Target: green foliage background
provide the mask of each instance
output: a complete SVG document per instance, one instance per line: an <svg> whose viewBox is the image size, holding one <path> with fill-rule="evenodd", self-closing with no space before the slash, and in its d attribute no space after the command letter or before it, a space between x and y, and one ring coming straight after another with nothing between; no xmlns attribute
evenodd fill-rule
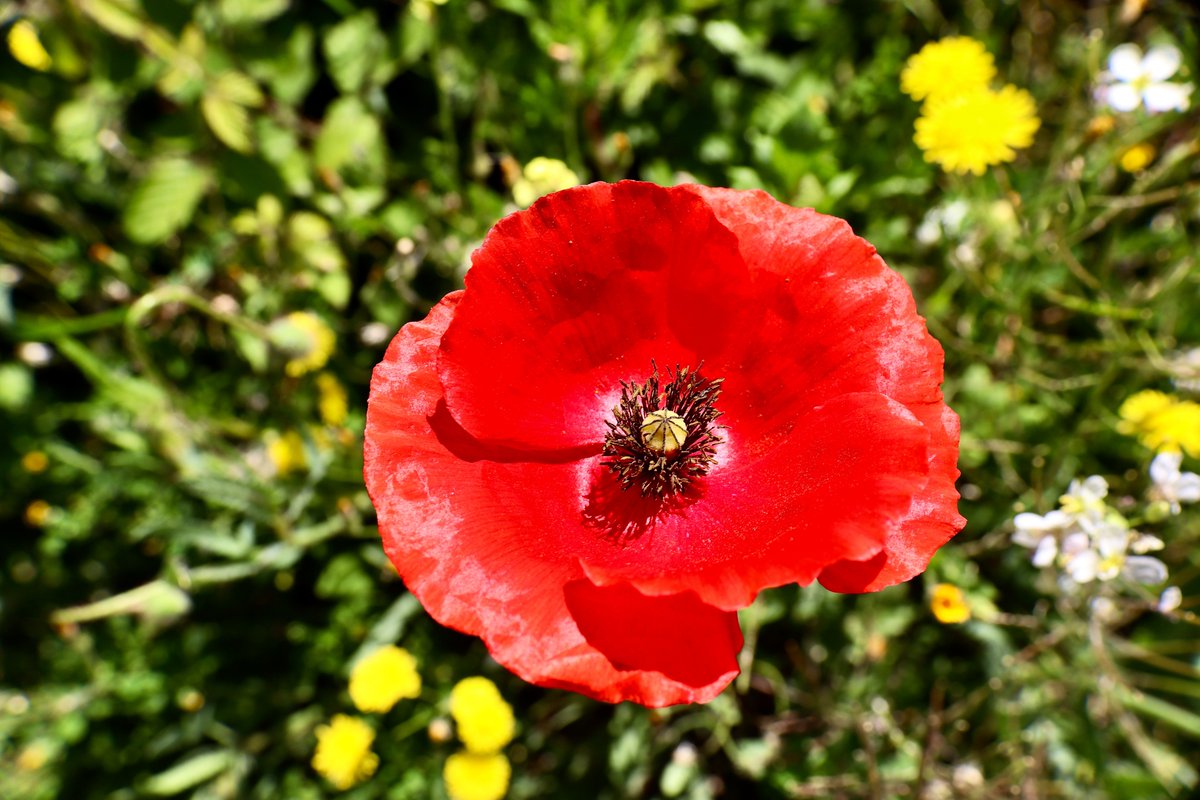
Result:
<svg viewBox="0 0 1200 800"><path fill-rule="evenodd" d="M395 640L419 657L425 694L376 720L381 768L349 797L442 798L441 765L452 748L425 735L453 682L474 673L492 676L518 712L511 797L1181 797L1195 785L1200 739L1200 645L1195 622L1148 613L1149 593L1102 623L1008 542L1015 510L1048 510L1073 476L1101 473L1129 501L1144 490L1150 453L1114 431L1118 404L1139 388L1169 388L1164 355L1200 343L1198 114L1122 115L1103 131L1091 87L1113 45L1172 41L1194 73L1199 21L1191 4L961 3L788 0L492 1L37 0L0 6L4 31L20 16L35 23L54 65L40 73L0 54L0 259L0 482L0 797L320 797L334 792L309 768L315 726L350 708L345 675L356 653ZM963 512L970 524L920 579L869 597L836 596L816 587L772 590L745 614L744 675L712 705L659 711L609 706L522 684L489 662L480 642L438 627L404 591L382 554L361 477L361 433L370 371L391 333L459 284L472 249L512 204L514 170L538 155L564 159L585 180L637 179L763 188L782 200L846 217L907 278L947 356L947 397L963 419ZM926 42L954 32L979 37L996 57L1003 78L1033 92L1044 124L1032 149L979 179L943 175L911 143L918 107L897 89L902 62ZM292 310L314 311L338 333L328 369L349 391L345 424L322 423L314 375L289 376L265 326ZM1200 594L1197 511L1160 525L1166 561L1189 602ZM928 586L948 580L966 591L976 618L962 626L942 626L928 613ZM288 430L301 434L304 467L275 475L267 446ZM931 240L916 233L929 211L957 202L966 217ZM1142 141L1157 147L1154 164L1132 175L1117 167L1121 153ZM30 341L50 346L48 364L27 357ZM23 456L45 452L49 468L31 472ZM29 519L33 501L49 504L45 519Z"/></svg>

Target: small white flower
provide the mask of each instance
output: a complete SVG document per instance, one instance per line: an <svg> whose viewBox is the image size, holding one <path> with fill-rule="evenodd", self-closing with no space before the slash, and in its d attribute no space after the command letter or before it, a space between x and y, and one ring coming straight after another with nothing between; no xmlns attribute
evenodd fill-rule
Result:
<svg viewBox="0 0 1200 800"><path fill-rule="evenodd" d="M1096 92L1097 99L1118 111L1129 112L1144 104L1148 112L1155 113L1171 110L1183 111L1188 109L1192 84L1167 82L1181 67L1182 59L1180 51L1172 45L1160 45L1152 48L1144 54L1136 44L1124 44L1115 48L1109 55L1107 72L1101 74L1101 83Z"/></svg>
<svg viewBox="0 0 1200 800"><path fill-rule="evenodd" d="M1074 532L1065 537L1062 544L1062 551L1065 558L1069 559L1079 555L1091 549L1091 543L1090 538L1086 533L1080 532Z"/></svg>
<svg viewBox="0 0 1200 800"><path fill-rule="evenodd" d="M1168 574L1167 568L1163 562L1156 558L1145 556L1131 556L1125 559L1121 572L1127 579L1143 584L1152 585L1164 582Z"/></svg>
<svg viewBox="0 0 1200 800"><path fill-rule="evenodd" d="M1182 455L1179 453L1161 452L1153 459L1149 472L1154 485L1154 492L1169 504L1172 514L1180 514L1182 503L1192 503L1200 501L1200 476L1195 473L1181 471Z"/></svg>
<svg viewBox="0 0 1200 800"><path fill-rule="evenodd" d="M1157 604L1157 610L1161 613L1169 613L1179 608L1182 602L1182 593L1179 587L1175 586L1168 586L1162 593Z"/></svg>
<svg viewBox="0 0 1200 800"><path fill-rule="evenodd" d="M1102 514L1105 510L1104 498L1108 495L1108 484L1102 476L1094 475L1084 480L1074 479L1071 483L1066 494L1060 497L1061 510L1070 515L1093 514Z"/></svg>
<svg viewBox="0 0 1200 800"><path fill-rule="evenodd" d="M1142 554L1163 549L1166 545L1160 538L1152 535L1135 532L1133 540L1129 545L1129 550L1137 554Z"/></svg>
<svg viewBox="0 0 1200 800"><path fill-rule="evenodd" d="M1100 556L1093 550L1087 549L1068 556L1063 570L1071 580L1078 584L1090 583L1098 577L1100 566Z"/></svg>
<svg viewBox="0 0 1200 800"><path fill-rule="evenodd" d="M1173 376L1174 383L1181 390L1200 393L1200 347L1195 347L1175 354L1168 358L1168 367Z"/></svg>
<svg viewBox="0 0 1200 800"><path fill-rule="evenodd" d="M1066 531L1073 524L1074 520L1072 516L1060 510L1055 510L1043 515L1027 512L1017 514L1014 519L1015 531L1012 538L1013 542L1019 545L1033 549L1039 547L1042 541L1048 536Z"/></svg>
<svg viewBox="0 0 1200 800"><path fill-rule="evenodd" d="M1046 536L1038 543L1032 558L1033 565L1040 568L1047 566L1053 563L1057 555L1057 540L1052 536Z"/></svg>

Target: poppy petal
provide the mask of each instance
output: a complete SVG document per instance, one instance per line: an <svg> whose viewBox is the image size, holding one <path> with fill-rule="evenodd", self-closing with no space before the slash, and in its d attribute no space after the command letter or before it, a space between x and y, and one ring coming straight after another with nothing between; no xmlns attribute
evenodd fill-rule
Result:
<svg viewBox="0 0 1200 800"><path fill-rule="evenodd" d="M824 572L821 583L838 592L873 591L913 577L924 569L933 553L966 524L957 509L959 419L944 403L941 390L943 355L940 345L929 334L903 278L886 266L872 247L840 219L782 204L764 193L693 186L737 237L756 288L755 301L764 321L752 337L756 347L737 374L746 382L758 382L721 398L733 426L738 419L754 420L753 411L772 408L784 424L794 412L775 396L802 403L847 391L877 391L905 405L928 431L927 474L907 513L888 531L884 550L868 559L849 560ZM795 284L804 291L785 291ZM759 413L760 425L770 422Z"/></svg>
<svg viewBox="0 0 1200 800"><path fill-rule="evenodd" d="M827 565L845 559L867 559L879 552L894 521L902 518L925 479L927 431L905 407L878 394L852 394L836 398L796 420L790 436L758 454L738 453L739 441L733 434L716 468L674 507L655 517L653 503L630 492L596 490L609 480L607 470L599 469L593 477L592 504L603 506L604 515L585 508L585 515L603 520L591 537L583 529L574 544L588 574L596 583L630 582L646 593L671 593L692 589L708 604L732 610L749 605L760 589L787 583L809 584Z"/></svg>
<svg viewBox="0 0 1200 800"><path fill-rule="evenodd" d="M945 407L940 417L940 428L927 419L923 420L928 428L937 431L931 438L929 453L929 475L925 485L900 525L889 531L883 550L873 558L863 561L846 560L832 565L824 570L819 577L821 584L831 591L846 593L872 592L909 580L924 571L935 552L961 529L966 521L956 512L958 493L956 489L959 422L957 414Z"/></svg>
<svg viewBox="0 0 1200 800"><path fill-rule="evenodd" d="M747 276L734 238L693 191L637 182L593 184L553 194L497 223L475 255L466 279L467 293L443 340L438 370L452 416L477 439L531 451L600 446L623 380L640 383L648 377L653 360L663 367L693 364L728 347L749 311Z"/></svg>
<svg viewBox="0 0 1200 800"><path fill-rule="evenodd" d="M572 689L609 702L629 700L652 706L708 701L737 675L736 655L742 645L735 614L702 603L694 593L648 597L627 586L597 587L589 583L576 560L548 530L529 529L520 502L496 489L516 484L525 497L530 485L573 485L574 464L516 463L512 450L480 444L467 435L446 412L435 367L439 343L461 300L462 292L449 295L423 321L408 324L395 337L373 375L367 422L364 476L377 512L386 552L411 591L440 623L483 638L495 659L531 683Z"/></svg>

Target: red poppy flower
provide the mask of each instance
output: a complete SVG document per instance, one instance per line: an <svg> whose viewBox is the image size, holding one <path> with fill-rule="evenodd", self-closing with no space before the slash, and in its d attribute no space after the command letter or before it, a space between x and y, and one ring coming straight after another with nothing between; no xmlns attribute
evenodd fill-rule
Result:
<svg viewBox="0 0 1200 800"><path fill-rule="evenodd" d="M941 399L942 350L928 333L906 285L843 220L781 204L761 192L626 182L585 186L549 196L498 223L475 254L464 291L449 295L422 321L405 325L374 372L367 420L365 474L387 553L412 592L441 623L483 638L495 658L529 682L575 690L606 701L630 700L652 706L710 700L734 678L742 640L735 613L766 587L817 580L837 592L867 592L910 579L964 523L956 511L958 419Z"/></svg>

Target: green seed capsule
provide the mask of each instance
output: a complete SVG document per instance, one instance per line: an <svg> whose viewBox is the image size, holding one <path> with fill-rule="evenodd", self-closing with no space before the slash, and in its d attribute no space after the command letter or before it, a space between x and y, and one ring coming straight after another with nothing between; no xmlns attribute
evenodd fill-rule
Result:
<svg viewBox="0 0 1200 800"><path fill-rule="evenodd" d="M668 409L659 409L648 414L642 421L640 427L642 441L649 450L661 456L673 456L680 450L687 438L687 426L682 416Z"/></svg>

